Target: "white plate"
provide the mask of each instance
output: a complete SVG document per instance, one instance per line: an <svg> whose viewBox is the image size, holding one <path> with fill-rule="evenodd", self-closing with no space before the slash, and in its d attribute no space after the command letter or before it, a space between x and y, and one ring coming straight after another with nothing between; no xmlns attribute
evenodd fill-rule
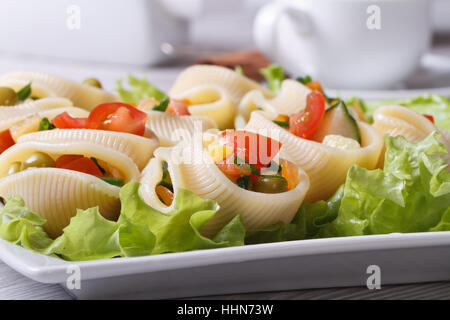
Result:
<svg viewBox="0 0 450 320"><path fill-rule="evenodd" d="M37 281L47 283L61 283L73 296L80 298L175 298L223 294L313 288L352 286L364 286L369 276L366 269L371 265L378 265L381 270L381 285L406 283L450 280L450 232L434 232L432 233L396 234L297 241L198 251L131 258L122 258L82 262L68 262L34 253L2 240L0 242L0 259L17 271L26 276ZM80 289L68 290L66 284L69 275L67 271L74 266L80 267L81 285Z"/></svg>
<svg viewBox="0 0 450 320"><path fill-rule="evenodd" d="M444 87L440 88L435 88L407 90L362 90L358 91L352 90L348 90L326 89L326 93L330 93L329 96L337 96L345 99L353 97L357 97L362 99L373 100L380 100L402 98L406 98L413 97L425 94L436 94L444 96L450 97L450 87Z"/></svg>

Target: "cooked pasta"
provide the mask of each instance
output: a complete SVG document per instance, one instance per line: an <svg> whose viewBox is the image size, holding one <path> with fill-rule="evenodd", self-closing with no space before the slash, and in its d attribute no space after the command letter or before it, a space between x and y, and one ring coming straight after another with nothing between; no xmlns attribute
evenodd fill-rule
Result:
<svg viewBox="0 0 450 320"><path fill-rule="evenodd" d="M268 119L268 115L260 111L256 111L251 114L250 119L245 129L263 134L279 140L283 144L282 151L283 156L292 161L306 172L310 179L310 187L304 201L311 202L328 199L338 188L345 180L349 168L355 164L365 168L372 169L376 166L383 144L382 138L370 125L360 122L358 124L361 134L362 141L361 148L348 150L331 147L315 141L303 139L296 136L288 131L283 129Z"/></svg>
<svg viewBox="0 0 450 320"><path fill-rule="evenodd" d="M101 103L120 101L118 97L103 90L89 85L79 83L59 77L44 73L34 72L22 72L13 72L5 74L0 77L0 83L3 82L17 80L22 80L34 83L35 81L41 90L45 90L53 95L66 98L72 101L74 105L87 110L91 110Z"/></svg>
<svg viewBox="0 0 450 320"><path fill-rule="evenodd" d="M109 184L90 174L52 167L23 167L30 157L43 154L56 160L60 155L81 155L87 157L94 157L118 177L122 178L125 182L136 181L139 177L139 171L135 163L127 156L117 151L97 143L85 142L50 142L27 141L15 145L4 152L0 157L0 196L6 199L9 195L17 195L24 199L30 209L36 212L48 221L43 227L50 236L55 237L61 234L63 228L68 225L70 218L76 214L77 209L87 209L98 205L101 213L107 218L111 219L117 217L120 208L119 193L120 188ZM21 163L22 169L11 172L11 167Z"/></svg>
<svg viewBox="0 0 450 320"><path fill-rule="evenodd" d="M426 138L430 134L435 131L441 133L441 136L440 140L450 152L450 133L445 130L437 128L431 121L418 112L402 106L384 106L377 109L374 113L373 117L374 121L373 125L376 129L382 135L388 134L392 136L396 136L401 135L411 142L419 142ZM449 164L450 162L450 155L444 155L444 157ZM383 162L383 155L380 160L380 167Z"/></svg>
<svg viewBox="0 0 450 320"><path fill-rule="evenodd" d="M56 130L36 132L24 135L19 138L17 142L37 141L58 143L83 142L93 143L110 148L124 154L133 160L141 171L147 164L153 155L153 151L160 145L156 138L151 139L126 133L98 130L74 129L63 129L61 130Z"/></svg>
<svg viewBox="0 0 450 320"><path fill-rule="evenodd" d="M243 128L248 121L252 112L259 109L270 113L288 115L299 112L306 107L306 100L307 96L311 91L309 88L297 81L293 80L284 80L280 92L272 99L265 97L261 91L257 90L250 91L244 96L239 105L238 112L235 122L235 128Z"/></svg>
<svg viewBox="0 0 450 320"><path fill-rule="evenodd" d="M187 101L189 105L189 113L194 116L205 116L214 120L220 130L221 129L232 128L235 116L235 106L225 89L216 85L199 85L174 95L171 97L180 100Z"/></svg>
<svg viewBox="0 0 450 320"><path fill-rule="evenodd" d="M196 65L186 69L180 74L169 92L170 97L200 85L211 84L220 86L225 89L230 96L233 103L237 106L246 93L252 90L260 90L266 97L272 97L273 93L256 82L245 77L232 70L222 67L207 65Z"/></svg>
<svg viewBox="0 0 450 320"><path fill-rule="evenodd" d="M146 123L147 128L155 133L159 140L161 146L171 146L182 140L190 139L190 137L196 134L200 134L209 129L216 128L215 122L210 118L202 116L178 116L163 112L155 111L148 111L148 115Z"/></svg>
<svg viewBox="0 0 450 320"><path fill-rule="evenodd" d="M13 107L7 106L0 106L0 123L11 120L12 119L24 117L36 112L53 109L73 106L73 103L69 100L65 98L44 98L34 101L28 101Z"/></svg>
<svg viewBox="0 0 450 320"><path fill-rule="evenodd" d="M182 188L188 189L203 198L215 200L221 208L214 217L203 226L202 233L208 236L212 236L234 217L240 213L245 226L250 229L265 227L281 221L289 224L303 200L309 185L309 180L307 176L302 170L298 168L299 181L296 187L289 191L276 194L267 194L250 191L241 188L227 178L212 161L208 152L203 148L198 155L197 150L192 146L180 149L178 145L171 148L160 148L155 151L155 157L144 170L141 177L140 196L152 207L162 212L167 213L172 209L173 205L167 206L162 203L155 192L155 188L164 175L161 166L162 160L167 162L175 194L177 189ZM188 155L188 161L184 160L177 154L181 149L184 156Z"/></svg>

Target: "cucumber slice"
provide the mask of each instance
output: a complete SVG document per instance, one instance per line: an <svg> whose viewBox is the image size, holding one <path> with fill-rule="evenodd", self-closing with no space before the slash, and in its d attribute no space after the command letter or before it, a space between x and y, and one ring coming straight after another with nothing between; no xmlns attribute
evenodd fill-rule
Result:
<svg viewBox="0 0 450 320"><path fill-rule="evenodd" d="M351 114L343 101L339 101L339 102L330 107L326 112L318 130L312 139L321 143L325 137L329 135L338 135L356 140L357 142L361 144L361 134L356 120Z"/></svg>

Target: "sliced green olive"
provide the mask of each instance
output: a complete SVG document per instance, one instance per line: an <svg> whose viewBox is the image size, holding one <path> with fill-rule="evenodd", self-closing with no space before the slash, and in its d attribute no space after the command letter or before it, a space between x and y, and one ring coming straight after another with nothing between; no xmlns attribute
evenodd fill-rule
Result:
<svg viewBox="0 0 450 320"><path fill-rule="evenodd" d="M24 170L28 168L37 168L52 167L56 167L56 164L54 160L48 155L44 153L40 152L36 152L32 154L22 162L21 170Z"/></svg>
<svg viewBox="0 0 450 320"><path fill-rule="evenodd" d="M82 83L90 86L100 88L101 90L102 86L102 85L98 79L94 78L89 78L85 79Z"/></svg>
<svg viewBox="0 0 450 320"><path fill-rule="evenodd" d="M18 101L18 97L16 92L12 89L8 87L0 87L0 106L12 106L16 105Z"/></svg>
<svg viewBox="0 0 450 320"><path fill-rule="evenodd" d="M7 176L12 175L21 171L22 162L13 162L9 167L7 171Z"/></svg>
<svg viewBox="0 0 450 320"><path fill-rule="evenodd" d="M269 177L260 176L254 181L252 190L256 192L267 193L269 194L280 193L288 191L288 185L286 179L281 176L267 176Z"/></svg>

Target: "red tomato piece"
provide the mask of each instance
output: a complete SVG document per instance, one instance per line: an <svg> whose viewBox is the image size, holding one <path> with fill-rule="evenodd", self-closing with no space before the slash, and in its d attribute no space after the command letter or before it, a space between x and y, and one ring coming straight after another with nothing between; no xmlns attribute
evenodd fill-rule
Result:
<svg viewBox="0 0 450 320"><path fill-rule="evenodd" d="M431 115L424 114L425 119L426 118L434 124L435 122L434 117Z"/></svg>
<svg viewBox="0 0 450 320"><path fill-rule="evenodd" d="M274 139L252 132L241 130L227 130L220 133L220 140L222 144L227 145L234 148L234 155L241 159L242 159L260 169L269 165L275 156L278 154L282 144Z"/></svg>
<svg viewBox="0 0 450 320"><path fill-rule="evenodd" d="M2 153L9 148L15 144L15 142L12 137L9 128L8 130L2 131L0 134L0 153Z"/></svg>
<svg viewBox="0 0 450 320"><path fill-rule="evenodd" d="M307 105L304 111L294 115L290 116L289 127L290 132L295 135L302 138L306 139L310 139L318 129L323 118L325 111L325 99L323 95L318 91L314 91L307 96Z"/></svg>
<svg viewBox="0 0 450 320"><path fill-rule="evenodd" d="M98 177L103 177L103 174L94 161L88 158L83 156L71 155L65 155L58 158L56 162L57 168L71 170L88 174Z"/></svg>
<svg viewBox="0 0 450 320"><path fill-rule="evenodd" d="M59 129L80 129L85 128L87 118L74 118L70 116L67 112L65 112L53 118L52 123Z"/></svg>
<svg viewBox="0 0 450 320"><path fill-rule="evenodd" d="M243 175L249 175L251 174L251 170L249 166L247 165L240 165L232 163L227 163L227 160L216 163L217 167L231 180L234 182Z"/></svg>
<svg viewBox="0 0 450 320"><path fill-rule="evenodd" d="M64 156L60 156L56 161L56 167L59 168L64 168L67 164L84 157L81 155L62 155Z"/></svg>
<svg viewBox="0 0 450 320"><path fill-rule="evenodd" d="M91 112L87 120L86 125L86 129L93 129L113 131L129 133L143 136L145 132L145 123L147 118L147 114L128 104L122 103L106 103L98 106L93 110Z"/></svg>
<svg viewBox="0 0 450 320"><path fill-rule="evenodd" d="M189 107L185 100L181 100L171 99L167 108L165 112L173 114L180 116L186 116L190 115L190 113L188 109Z"/></svg>

